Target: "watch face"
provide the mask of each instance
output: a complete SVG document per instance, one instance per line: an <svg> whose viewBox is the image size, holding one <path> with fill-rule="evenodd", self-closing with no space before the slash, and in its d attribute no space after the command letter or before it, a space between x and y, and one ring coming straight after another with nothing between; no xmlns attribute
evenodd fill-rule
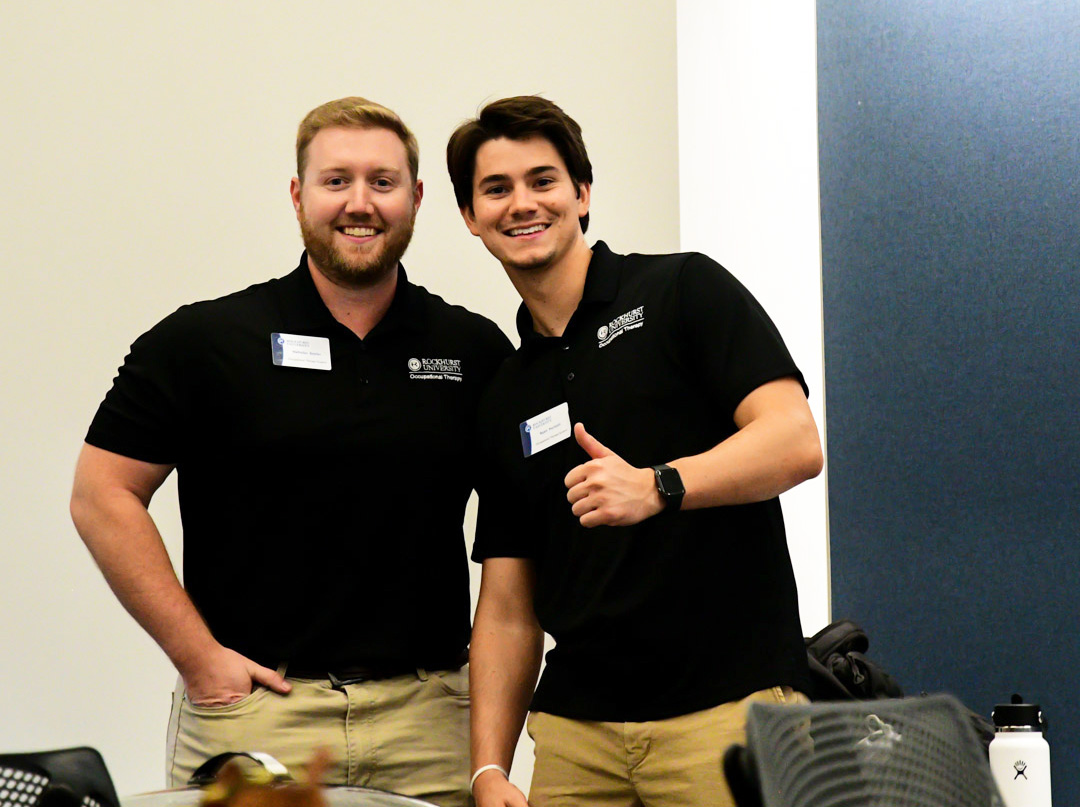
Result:
<svg viewBox="0 0 1080 807"><path fill-rule="evenodd" d="M658 468L656 471L661 493L666 496L679 496L685 494L685 489L678 471L670 467Z"/></svg>

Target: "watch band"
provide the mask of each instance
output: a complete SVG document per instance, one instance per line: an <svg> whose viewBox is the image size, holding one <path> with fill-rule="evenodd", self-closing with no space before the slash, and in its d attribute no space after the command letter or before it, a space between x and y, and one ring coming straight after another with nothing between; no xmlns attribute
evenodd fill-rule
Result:
<svg viewBox="0 0 1080 807"><path fill-rule="evenodd" d="M680 509L685 492L685 487L682 482L681 477L677 469L665 464L651 466L654 471L657 489L660 495L665 501L664 512L675 512Z"/></svg>

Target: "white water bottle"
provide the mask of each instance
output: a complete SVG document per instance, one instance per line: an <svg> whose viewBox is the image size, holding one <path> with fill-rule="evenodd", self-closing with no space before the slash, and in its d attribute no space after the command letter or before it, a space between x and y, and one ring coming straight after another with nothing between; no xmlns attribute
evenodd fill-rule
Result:
<svg viewBox="0 0 1080 807"><path fill-rule="evenodd" d="M1013 694L1011 704L998 704L992 713L996 734L989 747L990 768L1006 807L1052 807L1049 745L1044 737L1045 723L1039 704L1024 704L1022 696Z"/></svg>

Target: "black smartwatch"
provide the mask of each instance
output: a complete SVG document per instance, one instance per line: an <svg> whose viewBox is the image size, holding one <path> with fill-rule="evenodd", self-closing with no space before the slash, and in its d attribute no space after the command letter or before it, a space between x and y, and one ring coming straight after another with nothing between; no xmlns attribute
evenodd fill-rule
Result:
<svg viewBox="0 0 1080 807"><path fill-rule="evenodd" d="M679 510L685 493L685 489L679 473L676 469L665 464L651 466L654 471L657 489L661 497L666 502L664 512L675 512Z"/></svg>

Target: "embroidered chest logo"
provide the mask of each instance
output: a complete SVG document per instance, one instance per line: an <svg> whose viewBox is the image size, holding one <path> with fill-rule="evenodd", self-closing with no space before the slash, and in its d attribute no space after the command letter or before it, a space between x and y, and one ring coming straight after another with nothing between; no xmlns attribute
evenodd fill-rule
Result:
<svg viewBox="0 0 1080 807"><path fill-rule="evenodd" d="M413 380L449 381L462 382L461 359L431 358L410 358L408 362L409 378Z"/></svg>
<svg viewBox="0 0 1080 807"><path fill-rule="evenodd" d="M644 322L644 305L635 308L617 317L608 324L599 328L597 332L598 347L603 348L625 333L643 326Z"/></svg>

